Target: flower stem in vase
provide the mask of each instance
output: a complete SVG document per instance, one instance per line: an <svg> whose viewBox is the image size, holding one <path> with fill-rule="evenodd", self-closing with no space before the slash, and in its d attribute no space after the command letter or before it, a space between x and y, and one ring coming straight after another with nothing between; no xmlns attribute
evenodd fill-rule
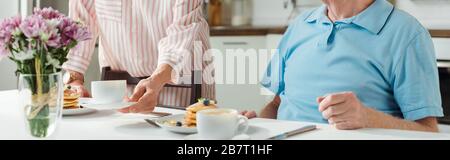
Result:
<svg viewBox="0 0 450 160"><path fill-rule="evenodd" d="M43 83L43 76L41 71L42 67L41 57L42 53L42 49L39 54L35 59L36 83L36 92L33 96L33 106L31 106L31 112L28 116L28 119L30 127L30 131L33 136L38 137L46 137L48 133L47 130L48 130L50 121L49 116L49 105L47 104L49 99L49 94L45 93L43 93L43 85L48 85L47 83Z"/></svg>
<svg viewBox="0 0 450 160"><path fill-rule="evenodd" d="M47 131L48 131L50 120L48 116L49 116L49 106L47 105L43 106L45 107L40 108L40 110L36 116L31 119L27 120L29 121L31 135L42 138L46 137L48 133Z"/></svg>

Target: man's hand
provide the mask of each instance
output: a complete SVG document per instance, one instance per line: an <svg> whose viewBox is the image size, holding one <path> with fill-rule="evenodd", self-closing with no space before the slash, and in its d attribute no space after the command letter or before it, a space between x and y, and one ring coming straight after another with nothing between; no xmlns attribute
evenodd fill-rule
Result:
<svg viewBox="0 0 450 160"><path fill-rule="evenodd" d="M166 64L165 64L159 66L152 75L148 78L140 81L136 87L135 87L133 95L128 100L132 102L137 102L136 104L123 108L117 111L124 113L143 113L143 114L152 112L157 104L158 97L161 90L166 83L170 82L172 74L172 67Z"/></svg>
<svg viewBox="0 0 450 160"><path fill-rule="evenodd" d="M350 92L344 92L342 93L331 94L324 97L320 97L316 100L319 104L319 110L322 114L323 118L325 118L330 124L335 126L338 129L344 130L357 129L364 128L368 126L368 122L366 113L367 108L362 104L354 93Z"/></svg>
<svg viewBox="0 0 450 160"><path fill-rule="evenodd" d="M74 89L75 89L76 92L82 96L80 97L91 97L91 94L89 92L84 86L83 82L77 80L75 81L74 81L68 84L69 85Z"/></svg>
<svg viewBox="0 0 450 160"><path fill-rule="evenodd" d="M257 115L255 111L251 111L243 110L245 111L241 111L240 114L248 118L248 119L257 118Z"/></svg>

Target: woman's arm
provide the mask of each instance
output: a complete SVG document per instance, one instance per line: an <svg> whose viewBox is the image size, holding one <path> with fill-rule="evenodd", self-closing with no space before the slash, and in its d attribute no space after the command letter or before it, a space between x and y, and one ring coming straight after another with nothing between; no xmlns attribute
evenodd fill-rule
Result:
<svg viewBox="0 0 450 160"><path fill-rule="evenodd" d="M71 50L68 55L68 61L62 67L66 70L77 72L80 74L84 74L88 67L93 53L94 51L96 42L99 35L98 26L95 7L95 0L70 0L69 3L69 17L73 19L82 23L87 26L92 35L92 39L85 41L79 43L76 49Z"/></svg>
<svg viewBox="0 0 450 160"><path fill-rule="evenodd" d="M167 36L160 40L158 50L159 50L158 71L161 65L170 65L164 68L171 68L173 73L170 81L177 84L179 79L179 74L186 64L191 64L192 57L195 54L199 54L200 58L196 58L193 63L195 68L201 68L202 65L201 58L206 49L209 48L209 44L203 44L200 42L208 42L209 28L207 23L203 16L202 10L203 0L177 0L172 10L173 16L172 24L169 25L166 31L167 32ZM197 50L197 47L202 47L200 53L193 53ZM195 46L198 44L203 46ZM153 75L154 77L158 75Z"/></svg>

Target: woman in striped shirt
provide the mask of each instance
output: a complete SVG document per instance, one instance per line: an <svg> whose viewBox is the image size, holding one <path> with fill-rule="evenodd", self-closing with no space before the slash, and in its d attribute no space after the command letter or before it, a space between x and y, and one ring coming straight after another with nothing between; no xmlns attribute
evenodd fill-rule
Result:
<svg viewBox="0 0 450 160"><path fill-rule="evenodd" d="M200 54L202 58L210 45L208 41L209 29L207 24L202 15L202 8L203 0L71 0L69 16L87 25L93 34L93 40L80 43L77 49L70 52L68 60L62 67L70 73L70 79L67 83L73 86L78 86L83 96L90 96L83 86L84 80L83 75L88 67L98 38L99 42L99 55L100 67L109 67L113 70L120 71L127 71L132 77L149 77L138 84L129 100L138 102L136 104L119 110L123 112L143 113L153 111L154 107L159 104L173 106L188 106L190 98L190 88L163 88L166 83L179 83L181 78L190 76L192 70L202 70L211 64L198 58L188 65L184 65L184 61L189 60L194 54ZM212 75L202 75L202 97L214 98L214 87Z"/></svg>

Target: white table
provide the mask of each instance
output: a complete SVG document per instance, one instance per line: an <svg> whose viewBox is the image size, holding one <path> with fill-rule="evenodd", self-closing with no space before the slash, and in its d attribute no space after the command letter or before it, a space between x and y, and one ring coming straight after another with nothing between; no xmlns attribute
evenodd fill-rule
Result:
<svg viewBox="0 0 450 160"><path fill-rule="evenodd" d="M113 109L107 110L100 110L96 113L82 116L68 117L63 118L56 133L49 139L76 140L175 140L183 139L187 135L182 135L169 132L163 129L153 127L145 122L143 118L152 118L144 115L126 115L115 113ZM296 140L356 140L365 139L372 140L385 139L389 140L394 139L443 139L450 140L450 135L441 133L429 133L393 130L379 129L364 129L349 131L345 131L337 130L330 126L325 124L316 124L319 128L314 131L302 134L289 138ZM18 104L18 92L14 90L12 91L4 91L0 92L0 139L29 139L25 132L24 121L20 118L22 113ZM251 129L249 131L251 135L262 135L266 134L270 135L285 131L307 123L293 122L264 119L253 119L250 121ZM156 108L157 111L176 113L183 113L185 111L160 108Z"/></svg>

